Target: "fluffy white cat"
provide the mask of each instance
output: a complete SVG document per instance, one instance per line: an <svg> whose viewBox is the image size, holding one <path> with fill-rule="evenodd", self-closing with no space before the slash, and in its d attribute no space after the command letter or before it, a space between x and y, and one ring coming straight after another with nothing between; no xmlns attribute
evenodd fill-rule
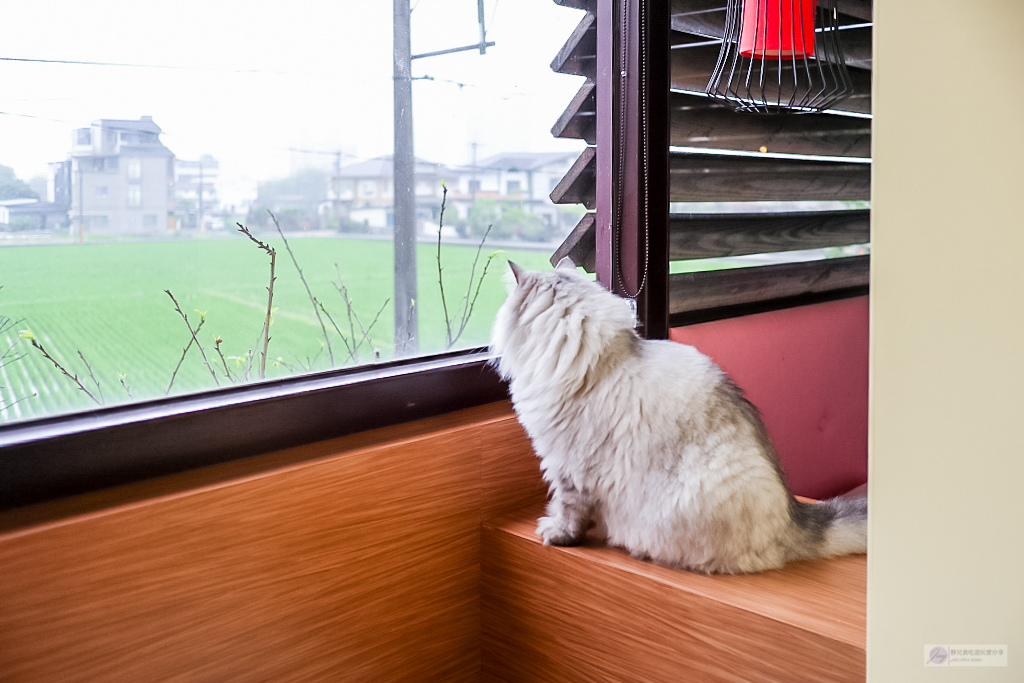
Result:
<svg viewBox="0 0 1024 683"><path fill-rule="evenodd" d="M530 436L551 494L546 517L540 518L537 533L550 545L579 544L593 522L611 545L623 547L635 556L667 566L711 573L746 573L776 568L793 559L866 552L866 499L837 498L809 505L796 500L788 489L779 461L757 409L719 367L695 348L670 341L643 340L634 332L634 319L627 301L605 290L565 259L551 272L526 271L509 262L514 278L507 299L497 314L491 344L499 374L509 381L511 397L520 422Z"/></svg>

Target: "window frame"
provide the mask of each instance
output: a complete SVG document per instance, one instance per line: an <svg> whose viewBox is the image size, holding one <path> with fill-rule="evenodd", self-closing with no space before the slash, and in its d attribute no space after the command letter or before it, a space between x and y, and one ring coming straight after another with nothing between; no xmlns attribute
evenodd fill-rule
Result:
<svg viewBox="0 0 1024 683"><path fill-rule="evenodd" d="M492 356L484 346L466 350L278 379L175 397L145 401L0 426L0 510L7 510L321 441L507 399L507 388L491 366Z"/></svg>

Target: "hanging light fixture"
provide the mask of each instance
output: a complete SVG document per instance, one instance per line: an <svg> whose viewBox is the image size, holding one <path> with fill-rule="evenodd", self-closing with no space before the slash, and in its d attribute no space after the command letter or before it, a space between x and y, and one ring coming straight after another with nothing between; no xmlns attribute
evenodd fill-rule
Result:
<svg viewBox="0 0 1024 683"><path fill-rule="evenodd" d="M706 90L708 96L725 101L738 111L769 113L818 112L832 107L852 93L852 86L840 45L836 0L728 0L724 37L716 66Z"/></svg>

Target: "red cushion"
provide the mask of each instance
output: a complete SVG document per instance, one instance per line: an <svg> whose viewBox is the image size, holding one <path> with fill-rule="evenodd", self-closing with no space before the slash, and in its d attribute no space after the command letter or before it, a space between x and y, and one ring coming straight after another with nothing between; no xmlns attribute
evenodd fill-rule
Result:
<svg viewBox="0 0 1024 683"><path fill-rule="evenodd" d="M813 498L833 497L867 482L868 321L868 296L864 296L671 329L670 339L695 346L710 357L732 377L761 412L780 457L794 493Z"/></svg>

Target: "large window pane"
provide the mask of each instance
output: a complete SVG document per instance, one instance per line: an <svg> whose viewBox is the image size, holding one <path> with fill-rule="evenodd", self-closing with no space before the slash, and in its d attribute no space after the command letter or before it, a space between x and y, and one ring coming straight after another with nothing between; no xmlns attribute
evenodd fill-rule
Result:
<svg viewBox="0 0 1024 683"><path fill-rule="evenodd" d="M5 9L5 56L0 69L0 282L0 423L355 364L373 363L395 357L394 232L395 228L393 4L389 2L134 2L102 0L88 4L62 3L51 12L32 4ZM579 154L582 142L552 139L549 130L582 79L551 73L549 63L581 16L548 0L483 1L484 48L476 0L413 0L410 16L413 56L469 46L473 49L411 59L415 194L415 354L486 344L495 309L504 297L505 258L540 268L583 211L553 206L546 195Z"/></svg>

